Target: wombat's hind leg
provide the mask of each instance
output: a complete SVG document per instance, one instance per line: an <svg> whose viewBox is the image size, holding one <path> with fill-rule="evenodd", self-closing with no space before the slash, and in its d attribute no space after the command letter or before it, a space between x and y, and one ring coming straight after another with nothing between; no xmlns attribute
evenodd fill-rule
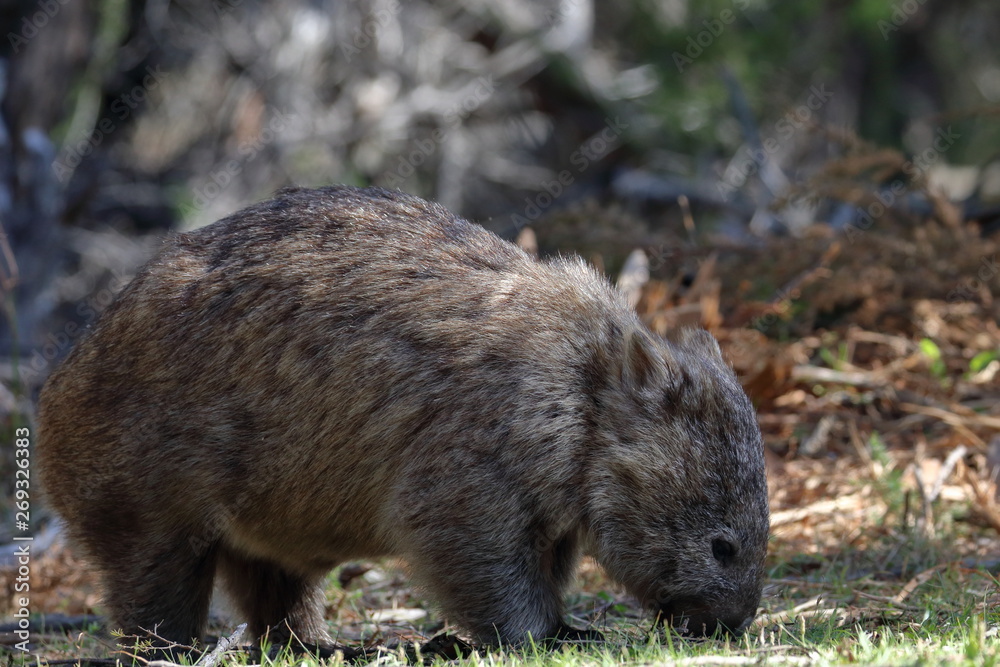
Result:
<svg viewBox="0 0 1000 667"><path fill-rule="evenodd" d="M207 619L215 572L217 549L214 544L193 545L181 536L174 540L163 540L161 550L148 549L148 545L121 543L112 544L99 556L105 580L105 601L111 612L109 629L120 629L127 635L135 635L149 640L148 632L181 647L167 647L166 654L173 655L183 652L183 647L194 646L201 641ZM153 637L152 646L161 647L164 642Z"/></svg>
<svg viewBox="0 0 1000 667"><path fill-rule="evenodd" d="M324 593L322 576L309 577L288 572L275 563L246 556L228 549L223 549L220 555L219 568L224 585L242 621L247 622L250 631L257 640L265 636L272 645L281 645L293 638L303 645L329 646L333 644L324 621Z"/></svg>

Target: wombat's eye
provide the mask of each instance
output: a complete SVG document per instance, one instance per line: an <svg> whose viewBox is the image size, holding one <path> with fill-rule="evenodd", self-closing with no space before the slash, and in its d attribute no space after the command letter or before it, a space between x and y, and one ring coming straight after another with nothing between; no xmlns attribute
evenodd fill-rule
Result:
<svg viewBox="0 0 1000 667"><path fill-rule="evenodd" d="M712 549L713 557L724 566L730 565L738 550L738 548L735 544L724 538L717 538L712 540Z"/></svg>

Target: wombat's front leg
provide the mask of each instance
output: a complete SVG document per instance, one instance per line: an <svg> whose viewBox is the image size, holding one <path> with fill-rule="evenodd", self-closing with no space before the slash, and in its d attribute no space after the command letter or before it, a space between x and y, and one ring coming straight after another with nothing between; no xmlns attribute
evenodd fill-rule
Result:
<svg viewBox="0 0 1000 667"><path fill-rule="evenodd" d="M441 601L446 617L471 631L477 641L487 644L523 644L530 637L539 640L553 636L560 627L562 591L530 571L530 565L523 559L512 559L508 562L501 562L499 553L484 550L476 554L469 554L461 564L443 559L422 568L430 591L435 599Z"/></svg>
<svg viewBox="0 0 1000 667"><path fill-rule="evenodd" d="M460 534L455 533L454 516L443 520L436 531L433 526L422 526L421 533L424 542L408 559L415 574L440 604L448 619L472 631L477 641L487 644L522 644L530 639L537 641L559 637L566 627L562 623L562 600L564 591L575 570L578 550L573 539L564 538L548 544L525 529L491 531L472 525Z"/></svg>

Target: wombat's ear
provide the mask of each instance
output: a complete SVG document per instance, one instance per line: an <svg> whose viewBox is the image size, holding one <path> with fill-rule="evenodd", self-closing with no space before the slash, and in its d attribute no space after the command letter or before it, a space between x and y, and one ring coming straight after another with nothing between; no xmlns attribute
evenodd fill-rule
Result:
<svg viewBox="0 0 1000 667"><path fill-rule="evenodd" d="M700 351L717 357L722 358L722 354L717 340L706 330L698 328L690 328L682 330L679 340L680 344L694 351Z"/></svg>
<svg viewBox="0 0 1000 667"><path fill-rule="evenodd" d="M668 366L670 362L665 356L664 350L654 342L650 334L643 330L637 328L626 332L624 336L624 361L621 371L622 384L633 389L640 390L652 387L662 386L667 380L670 373Z"/></svg>

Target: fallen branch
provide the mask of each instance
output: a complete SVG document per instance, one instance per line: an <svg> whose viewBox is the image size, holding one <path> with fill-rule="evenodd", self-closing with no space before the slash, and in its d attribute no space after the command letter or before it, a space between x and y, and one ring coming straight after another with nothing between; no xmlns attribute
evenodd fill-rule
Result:
<svg viewBox="0 0 1000 667"><path fill-rule="evenodd" d="M807 611L812 609L820 604L823 600L823 596L816 596L790 609L770 614L765 614L755 618L754 625L761 626L765 626L778 623L787 623L798 617ZM819 610L822 611L828 611L832 613L835 610Z"/></svg>
<svg viewBox="0 0 1000 667"><path fill-rule="evenodd" d="M838 514L843 510L868 506L864 501L859 501L857 494L838 498L818 501L804 507L772 513L771 522L772 527L795 522L820 515L833 514Z"/></svg>
<svg viewBox="0 0 1000 667"><path fill-rule="evenodd" d="M195 664L201 667L213 667L231 647L238 643L247 628L247 623L242 623L236 627L235 631L228 637L220 637L216 647L209 653L203 656L204 657Z"/></svg>
<svg viewBox="0 0 1000 667"><path fill-rule="evenodd" d="M895 604L899 604L906 600L913 592L916 588L924 583L928 580L936 573L947 566L947 564L940 564L921 572L912 578L901 590L898 594L890 600Z"/></svg>
<svg viewBox="0 0 1000 667"><path fill-rule="evenodd" d="M983 415L960 415L950 411L935 407L919 405L910 403L899 403L900 409L912 413L924 415L938 419L961 430L962 434L969 438L979 445L985 448L986 444L983 440L969 429L969 425L984 426L1000 430L1000 418L991 417Z"/></svg>
<svg viewBox="0 0 1000 667"><path fill-rule="evenodd" d="M877 387L887 384L886 379L879 374L867 372L849 372L808 365L797 365L791 369L791 379L802 382L810 382L844 384L854 386Z"/></svg>
<svg viewBox="0 0 1000 667"><path fill-rule="evenodd" d="M857 596L862 598L880 602L892 604L896 608L907 611L916 612L925 611L922 609L914 606L908 605L896 600L895 596L884 596L866 593L862 591L854 591Z"/></svg>

